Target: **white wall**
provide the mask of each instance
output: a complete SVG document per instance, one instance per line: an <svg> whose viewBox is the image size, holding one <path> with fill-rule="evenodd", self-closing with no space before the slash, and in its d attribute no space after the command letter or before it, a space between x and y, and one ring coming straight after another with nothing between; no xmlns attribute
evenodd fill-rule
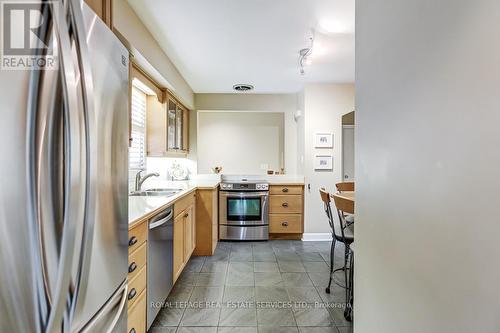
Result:
<svg viewBox="0 0 500 333"><path fill-rule="evenodd" d="M194 96L193 91L161 48L158 43L144 25L131 7L127 0L113 0L113 23L114 29L130 43L129 47L131 52L138 51L135 55L138 62L156 80L165 85L189 108L194 108Z"/></svg>
<svg viewBox="0 0 500 333"><path fill-rule="evenodd" d="M319 193L319 188L324 187L330 191L335 191L335 183L342 181L342 116L354 109L354 84L308 84L304 89L304 174L306 183L311 185L309 191L306 185L305 206L305 222L304 227L306 233L330 233L330 229ZM319 132L333 132L334 149L314 149L314 133ZM314 171L314 156L321 153L333 154L333 171Z"/></svg>
<svg viewBox="0 0 500 333"><path fill-rule="evenodd" d="M283 154L283 113L255 112L206 111L198 113L198 172L202 174L212 173L215 166L223 166L223 174L266 174L267 170L280 170Z"/></svg>
<svg viewBox="0 0 500 333"><path fill-rule="evenodd" d="M284 164L286 174L294 175L297 174L297 125L294 119L294 114L297 107L297 94L236 94L195 94L195 106L196 110L235 111L281 112L284 116ZM197 137L190 137L190 147L194 147L197 152ZM196 124L191 122L190 127L191 132L196 132Z"/></svg>
<svg viewBox="0 0 500 333"><path fill-rule="evenodd" d="M396 333L429 332L471 332L500 333L500 138L499 134L500 114L500 2L496 0L428 0L412 1L390 0L357 0L356 24L356 250L354 332L372 332Z"/></svg>
<svg viewBox="0 0 500 333"><path fill-rule="evenodd" d="M297 151L296 156L297 174L304 175L304 156L305 152L304 148L305 134L304 135L305 127L305 115L304 117L305 109L305 93L302 89L297 95L297 108L295 120L296 122L296 133L297 137L296 140L297 144L296 147Z"/></svg>

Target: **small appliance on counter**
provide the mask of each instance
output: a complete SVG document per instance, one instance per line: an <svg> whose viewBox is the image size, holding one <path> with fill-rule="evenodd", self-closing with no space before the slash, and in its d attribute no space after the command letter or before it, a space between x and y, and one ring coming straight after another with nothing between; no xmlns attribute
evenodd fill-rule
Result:
<svg viewBox="0 0 500 333"><path fill-rule="evenodd" d="M170 168L169 170L169 174L172 180L176 181L180 181L187 180L189 175L189 171L188 171L187 167L183 166L179 163L178 162L174 162Z"/></svg>
<svg viewBox="0 0 500 333"><path fill-rule="evenodd" d="M267 240L269 237L269 216L268 212L269 198L269 185L267 181L259 179L257 176L229 176L223 175L219 195L219 227L220 239L225 240Z"/></svg>

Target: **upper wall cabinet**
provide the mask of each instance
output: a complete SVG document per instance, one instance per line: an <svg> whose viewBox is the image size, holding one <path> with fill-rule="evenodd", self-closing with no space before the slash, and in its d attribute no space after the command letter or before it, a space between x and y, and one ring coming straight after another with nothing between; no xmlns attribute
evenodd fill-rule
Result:
<svg viewBox="0 0 500 333"><path fill-rule="evenodd" d="M172 98L168 97L167 100L167 115L168 113L167 122L167 143L168 151L173 152L188 152L188 112L183 106L178 103Z"/></svg>
<svg viewBox="0 0 500 333"><path fill-rule="evenodd" d="M92 10L105 22L108 27L112 28L112 0L85 0L85 1Z"/></svg>
<svg viewBox="0 0 500 333"><path fill-rule="evenodd" d="M189 126L189 111L185 108L171 96L167 95L165 103L161 104L155 99L148 100L147 115L147 155L151 157L158 157L181 154L186 154L189 150L188 134Z"/></svg>

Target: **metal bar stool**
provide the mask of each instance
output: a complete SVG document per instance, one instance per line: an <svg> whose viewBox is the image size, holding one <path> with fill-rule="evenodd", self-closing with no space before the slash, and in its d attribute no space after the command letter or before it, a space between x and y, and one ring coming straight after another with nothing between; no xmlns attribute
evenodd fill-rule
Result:
<svg viewBox="0 0 500 333"><path fill-rule="evenodd" d="M330 254L330 275L328 287L326 289L326 293L330 293L331 284L334 272L340 270L344 271L345 280L347 286L347 263L349 252L349 246L354 240L354 233L351 225L347 224L344 213L354 214L354 203L344 198L334 195L333 196L337 210L339 219L339 223L334 219L331 208L331 204L330 194L322 188L320 191L320 195L324 205L325 212L328 218L332 233L332 242ZM337 241L343 243L345 248L344 259L344 265L341 269L334 270L334 256L335 246Z"/></svg>
<svg viewBox="0 0 500 333"><path fill-rule="evenodd" d="M355 190L355 183L353 182L341 182L335 184L338 193L346 192L354 192ZM349 214L347 214L346 216L345 214L345 219L347 222L347 224L351 224L354 223L354 216Z"/></svg>
<svg viewBox="0 0 500 333"><path fill-rule="evenodd" d="M355 183L353 182L339 182L341 183L336 183L335 185L338 192L351 191L355 191Z"/></svg>
<svg viewBox="0 0 500 333"><path fill-rule="evenodd" d="M355 247L354 243L351 243L350 248L350 262L348 290L348 296L346 304L346 307L344 311L344 316L347 321L352 321L353 317L353 313L354 291L354 257Z"/></svg>

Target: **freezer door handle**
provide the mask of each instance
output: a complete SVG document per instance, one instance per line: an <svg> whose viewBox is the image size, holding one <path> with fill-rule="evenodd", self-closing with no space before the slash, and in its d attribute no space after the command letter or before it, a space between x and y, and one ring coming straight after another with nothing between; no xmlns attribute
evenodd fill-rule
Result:
<svg viewBox="0 0 500 333"><path fill-rule="evenodd" d="M81 87L81 103L82 109L81 113L85 130L82 134L81 139L85 145L84 158L86 165L86 175L90 185L91 180L97 178L97 160L89 158L91 154L96 147L97 142L91 142L91 138L96 138L94 98L93 80L87 41L86 40L86 30L84 24L82 10L83 3L79 0L71 0L67 1L69 13L68 18L72 28L72 37L75 44L75 54ZM75 291L71 307L71 315L73 315L78 304L79 295L85 294L88 287L88 279L92 245L92 241L94 234L96 203L92 198L96 197L96 190L95 186L89 186L85 188L85 198L86 202L85 211L85 217L82 221L82 230L79 249L78 264L75 280Z"/></svg>
<svg viewBox="0 0 500 333"><path fill-rule="evenodd" d="M128 285L126 279L120 287L118 292L107 302L97 315L93 317L91 321L79 332L82 333L90 333L95 331L96 327L107 314L115 307L118 302L120 302L118 309L115 315L111 321L109 326L106 330L106 332L113 332L115 327L119 320L125 308L128 296Z"/></svg>

